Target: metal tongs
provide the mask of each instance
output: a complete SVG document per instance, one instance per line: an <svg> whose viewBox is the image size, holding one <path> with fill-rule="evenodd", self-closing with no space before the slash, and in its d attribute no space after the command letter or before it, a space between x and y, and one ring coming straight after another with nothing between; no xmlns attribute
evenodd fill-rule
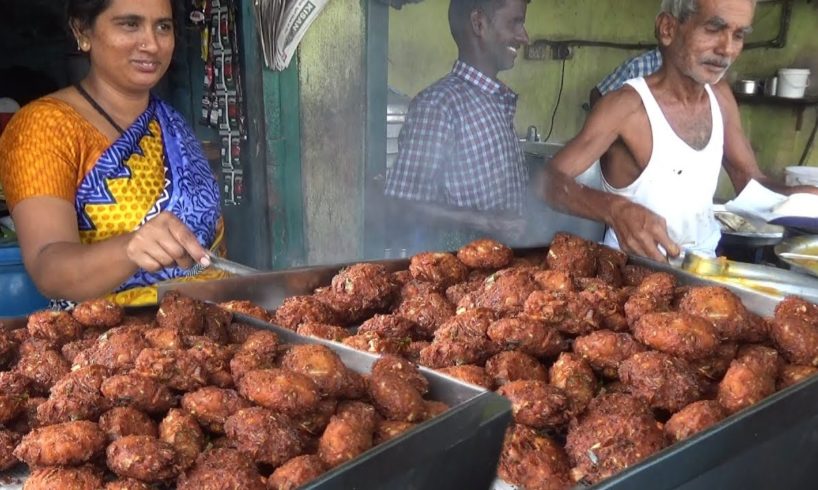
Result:
<svg viewBox="0 0 818 490"><path fill-rule="evenodd" d="M210 262L210 266L205 266L199 263L193 266L190 270L190 275L196 275L206 269L211 267L237 276L243 276L255 274L260 272L259 270L231 260L219 256L208 250L207 255Z"/></svg>

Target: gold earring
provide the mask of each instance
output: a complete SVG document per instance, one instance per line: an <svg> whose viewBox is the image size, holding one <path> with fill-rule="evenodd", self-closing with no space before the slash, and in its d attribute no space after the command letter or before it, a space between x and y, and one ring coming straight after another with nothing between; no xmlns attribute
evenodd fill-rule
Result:
<svg viewBox="0 0 818 490"><path fill-rule="evenodd" d="M84 52L88 52L90 49L90 43L86 40L80 40L82 41L78 41L78 49Z"/></svg>

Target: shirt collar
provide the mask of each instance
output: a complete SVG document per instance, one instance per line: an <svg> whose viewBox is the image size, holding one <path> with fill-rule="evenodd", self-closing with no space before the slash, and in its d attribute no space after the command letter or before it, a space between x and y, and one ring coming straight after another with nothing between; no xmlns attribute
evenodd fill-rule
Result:
<svg viewBox="0 0 818 490"><path fill-rule="evenodd" d="M505 96L511 96L516 100L517 94L506 85L486 75L474 67L458 59L456 60L452 69L452 74L475 86L481 90L490 94L499 94Z"/></svg>

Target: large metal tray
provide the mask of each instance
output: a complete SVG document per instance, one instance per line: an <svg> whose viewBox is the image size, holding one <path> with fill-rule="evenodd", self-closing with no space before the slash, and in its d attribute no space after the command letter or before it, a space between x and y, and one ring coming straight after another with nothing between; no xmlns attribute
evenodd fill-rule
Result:
<svg viewBox="0 0 818 490"><path fill-rule="evenodd" d="M448 411L383 444L375 447L355 459L328 472L302 488L319 490L360 490L425 488L448 489L484 489L490 487L495 478L495 472L506 428L511 419L510 404L506 399L494 393L421 366L421 373L428 379L430 391L427 398L444 402L451 407ZM273 331L287 344L323 344L336 351L347 366L361 373L370 373L372 364L379 356L359 351L338 343L299 335L289 330L269 324L248 316L237 314L242 322ZM0 490L20 490L28 473L27 467L19 466L9 472L0 473ZM17 318L2 321L0 328L15 328L26 324L24 319Z"/></svg>
<svg viewBox="0 0 818 490"><path fill-rule="evenodd" d="M780 392L685 441L672 445L642 462L591 488L595 490L672 490L716 489L725 490L754 490L815 488L818 477L818 433L818 376ZM224 301L235 299L249 299L269 309L277 308L287 296L310 293L314 288L328 284L333 275L346 264L278 272L265 273L250 277L225 279L208 283L187 283L174 288L186 294L203 300ZM726 286L738 295L750 310L765 316L771 316L781 297L740 286ZM674 274L682 285L721 285L665 264L631 256L630 262ZM450 454L446 471L455 471L459 468L478 469L473 460ZM405 486L380 485L380 488L448 488L436 484L416 484L411 478ZM406 268L409 260L377 261L393 271ZM346 488L361 488L373 479L363 472L364 480L345 479L352 483ZM481 489L487 486L460 484L457 488ZM495 489L514 488L502 482L494 482ZM325 475L329 481L343 472Z"/></svg>

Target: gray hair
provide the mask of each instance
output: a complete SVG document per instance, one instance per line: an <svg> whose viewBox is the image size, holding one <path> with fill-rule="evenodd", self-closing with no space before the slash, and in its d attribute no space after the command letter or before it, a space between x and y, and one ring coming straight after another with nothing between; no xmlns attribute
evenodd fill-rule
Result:
<svg viewBox="0 0 818 490"><path fill-rule="evenodd" d="M660 11L660 13L666 13L677 19L681 24L698 12L699 4L698 0L662 0Z"/></svg>

